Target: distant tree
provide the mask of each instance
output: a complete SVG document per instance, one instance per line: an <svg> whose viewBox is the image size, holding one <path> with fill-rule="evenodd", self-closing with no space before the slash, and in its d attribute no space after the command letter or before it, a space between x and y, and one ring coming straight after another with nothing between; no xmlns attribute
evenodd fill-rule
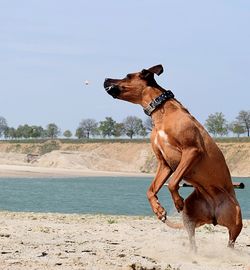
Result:
<svg viewBox="0 0 250 270"><path fill-rule="evenodd" d="M4 130L3 134L5 139L9 139L10 138L9 133L10 127L8 127Z"/></svg>
<svg viewBox="0 0 250 270"><path fill-rule="evenodd" d="M38 138L42 137L43 132L43 128L40 126L36 126L34 125L30 126L27 124L23 125L19 125L17 129L13 128L14 127L8 128L4 131L4 137L7 138L26 138L24 139L33 138Z"/></svg>
<svg viewBox="0 0 250 270"><path fill-rule="evenodd" d="M105 120L100 122L99 126L99 130L101 134L104 138L107 137L109 137L114 136L115 130L116 121L113 120L112 117L106 117Z"/></svg>
<svg viewBox="0 0 250 270"><path fill-rule="evenodd" d="M9 139L13 139L17 138L16 131L16 129L12 127L7 127L4 131L4 138L8 139L11 138Z"/></svg>
<svg viewBox="0 0 250 270"><path fill-rule="evenodd" d="M12 139L16 138L16 129L12 127L7 127L4 131L4 137L7 139Z"/></svg>
<svg viewBox="0 0 250 270"><path fill-rule="evenodd" d="M124 128L124 124L122 123L116 123L114 127L114 131L113 135L116 137L121 137L124 133L125 132Z"/></svg>
<svg viewBox="0 0 250 270"><path fill-rule="evenodd" d="M10 127L8 133L10 138L13 139L17 138L17 132L15 128L14 127Z"/></svg>
<svg viewBox="0 0 250 270"><path fill-rule="evenodd" d="M216 114L210 114L208 118L205 123L205 127L207 128L208 132L209 132L215 136L220 135L222 136L227 134L228 133L228 129L227 122L223 114L224 113L218 112L214 113Z"/></svg>
<svg viewBox="0 0 250 270"><path fill-rule="evenodd" d="M43 135L44 131L43 127L34 125L32 125L31 128L31 137L34 138L41 138Z"/></svg>
<svg viewBox="0 0 250 270"><path fill-rule="evenodd" d="M16 137L14 138L18 138L16 139L21 138L23 137L23 135L22 127L23 126L19 125L16 130L15 133Z"/></svg>
<svg viewBox="0 0 250 270"><path fill-rule="evenodd" d="M57 138L60 134L61 133L59 128L55 123L51 123L47 125L47 128L46 132L48 137L52 139Z"/></svg>
<svg viewBox="0 0 250 270"><path fill-rule="evenodd" d="M141 119L135 116L128 116L123 122L125 134L131 139L135 136L137 135L141 135L141 133L144 128L143 124Z"/></svg>
<svg viewBox="0 0 250 270"><path fill-rule="evenodd" d="M144 120L144 125L147 131L151 132L153 128L153 123L151 117L147 117L145 121Z"/></svg>
<svg viewBox="0 0 250 270"><path fill-rule="evenodd" d="M24 132L25 134L24 130L24 128L25 130L24 125L19 125L17 128L16 132L17 131L16 135L17 133L17 138L24 138Z"/></svg>
<svg viewBox="0 0 250 270"><path fill-rule="evenodd" d="M29 138L39 138L42 136L43 128L40 126L38 126L34 125L30 126L26 124L24 126L20 126L18 127L20 134L21 132L21 137L28 139Z"/></svg>
<svg viewBox="0 0 250 270"><path fill-rule="evenodd" d="M86 138L86 135L83 129L79 127L78 127L76 131L75 136L79 139Z"/></svg>
<svg viewBox="0 0 250 270"><path fill-rule="evenodd" d="M66 130L65 132L64 130L63 136L67 138L73 137L72 136L72 134L70 130Z"/></svg>
<svg viewBox="0 0 250 270"><path fill-rule="evenodd" d="M99 134L98 127L98 122L97 124L96 120L92 119L82 119L80 123L78 129L80 128L84 134L84 138L85 136L88 140L90 137L90 136L94 136Z"/></svg>
<svg viewBox="0 0 250 270"><path fill-rule="evenodd" d="M229 130L233 132L235 134L237 134L238 139L242 133L243 135L246 131L245 127L239 122L237 121L233 121L235 122L230 123L229 128Z"/></svg>
<svg viewBox="0 0 250 270"><path fill-rule="evenodd" d="M23 136L26 140L27 139L32 137L32 131L33 133L32 127L27 124L26 123L23 127Z"/></svg>
<svg viewBox="0 0 250 270"><path fill-rule="evenodd" d="M2 135L3 135L6 128L8 127L6 119L4 117L0 116L0 137L2 137Z"/></svg>
<svg viewBox="0 0 250 270"><path fill-rule="evenodd" d="M145 126L142 126L140 132L139 131L139 136L142 136L144 139L148 134L147 130Z"/></svg>
<svg viewBox="0 0 250 270"><path fill-rule="evenodd" d="M240 111L237 117L237 119L239 122L240 123L243 125L244 125L248 138L250 135L250 109L249 111L245 111L243 110L241 111Z"/></svg>
<svg viewBox="0 0 250 270"><path fill-rule="evenodd" d="M48 138L49 137L48 132L48 130L46 128L42 130L41 134L41 138Z"/></svg>
<svg viewBox="0 0 250 270"><path fill-rule="evenodd" d="M16 131L17 138L24 138L26 139L32 137L32 127L28 126L30 125L24 124L26 125L19 125Z"/></svg>

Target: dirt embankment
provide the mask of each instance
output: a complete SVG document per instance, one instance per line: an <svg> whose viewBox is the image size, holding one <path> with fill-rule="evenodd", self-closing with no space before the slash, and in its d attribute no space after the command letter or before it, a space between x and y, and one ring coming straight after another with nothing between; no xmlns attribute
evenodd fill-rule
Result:
<svg viewBox="0 0 250 270"><path fill-rule="evenodd" d="M0 143L0 164L17 165L28 165L42 167L62 168L69 169L79 169L83 170L129 172L138 173L142 172L151 173L155 172L156 166L156 161L149 143L107 143L86 143L82 144L74 143L62 143L59 141L48 141L44 143L23 143L17 144L4 142ZM233 176L250 176L250 143L220 143L219 146L225 156L228 165ZM27 161L27 154L33 154L35 159Z"/></svg>

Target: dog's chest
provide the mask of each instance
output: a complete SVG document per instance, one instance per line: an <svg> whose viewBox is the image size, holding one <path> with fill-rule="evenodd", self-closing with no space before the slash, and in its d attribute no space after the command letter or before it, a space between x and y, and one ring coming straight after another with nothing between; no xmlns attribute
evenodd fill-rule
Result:
<svg viewBox="0 0 250 270"><path fill-rule="evenodd" d="M160 131L157 131L154 141L154 144L158 147L162 148L164 146L171 146L171 144L169 142L169 138L167 133L163 130L158 130Z"/></svg>
<svg viewBox="0 0 250 270"><path fill-rule="evenodd" d="M181 158L181 152L177 147L172 144L167 133L163 130L158 130L156 133L154 140L155 147L157 147L160 152L162 156L168 164L172 169L173 170L175 170L179 163Z"/></svg>

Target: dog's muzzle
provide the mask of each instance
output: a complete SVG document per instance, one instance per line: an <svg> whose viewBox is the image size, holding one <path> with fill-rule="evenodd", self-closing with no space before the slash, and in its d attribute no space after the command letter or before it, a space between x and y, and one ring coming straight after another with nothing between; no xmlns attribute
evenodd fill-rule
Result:
<svg viewBox="0 0 250 270"><path fill-rule="evenodd" d="M119 87L111 82L111 79L105 79L104 83L104 87L107 93L113 97L113 98L117 98L119 95L121 91L120 91Z"/></svg>

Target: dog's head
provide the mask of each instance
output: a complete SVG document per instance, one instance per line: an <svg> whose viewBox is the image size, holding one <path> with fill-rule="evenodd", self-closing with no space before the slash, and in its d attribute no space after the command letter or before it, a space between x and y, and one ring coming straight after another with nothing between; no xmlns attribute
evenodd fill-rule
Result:
<svg viewBox="0 0 250 270"><path fill-rule="evenodd" d="M144 69L140 72L128 74L125 78L121 79L113 79L107 78L104 82L104 87L108 94L109 94L114 98L116 98L134 103L140 103L144 89L149 86L158 86L154 78L154 74L160 75L163 71L162 65L157 65L148 69Z"/></svg>

